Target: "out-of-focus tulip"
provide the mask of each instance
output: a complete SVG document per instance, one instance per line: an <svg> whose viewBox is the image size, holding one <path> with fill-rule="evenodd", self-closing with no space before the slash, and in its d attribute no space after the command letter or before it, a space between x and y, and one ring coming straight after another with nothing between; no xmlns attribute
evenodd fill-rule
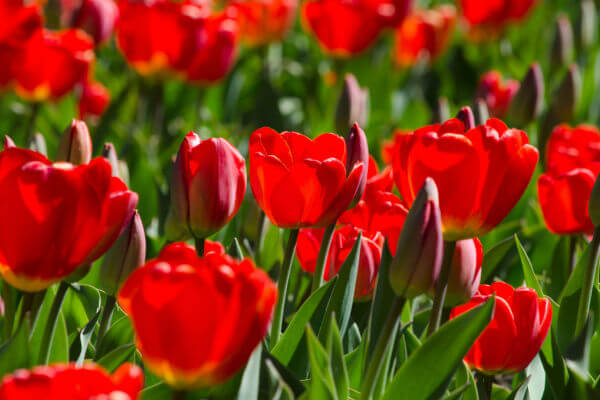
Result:
<svg viewBox="0 0 600 400"><path fill-rule="evenodd" d="M84 121L73 119L63 134L57 149L56 158L57 161L65 161L75 165L85 164L89 163L92 157L92 143L90 134L87 126Z"/></svg>
<svg viewBox="0 0 600 400"><path fill-rule="evenodd" d="M446 296L444 306L454 306L468 302L476 293L480 283L481 275L481 269L483 258L483 248L478 238L463 240L456 242Z"/></svg>
<svg viewBox="0 0 600 400"><path fill-rule="evenodd" d="M250 169L249 174L252 191L259 205L274 224L282 228L323 228L335 221L348 207L354 199L363 178L363 171L369 167L361 162L354 163L346 174L347 154L346 143L342 137L331 133L325 133L312 140L298 132L284 132L280 134L270 128L263 127L257 130L250 136L249 153Z"/></svg>
<svg viewBox="0 0 600 400"><path fill-rule="evenodd" d="M110 92L101 84L97 82L86 82L83 86L80 99L79 100L78 107L79 117L83 119L90 118L97 118L102 116L108 107L110 100Z"/></svg>
<svg viewBox="0 0 600 400"><path fill-rule="evenodd" d="M421 9L417 10L406 18L403 23L399 25L396 31L395 48L395 61L402 66L409 66L414 64L425 55L431 62L443 54L447 47L454 31L456 19L456 10L454 6L450 5L443 5L436 8L427 10Z"/></svg>
<svg viewBox="0 0 600 400"><path fill-rule="evenodd" d="M575 113L581 97L582 87L582 82L580 72L576 64L572 64L569 68L566 74L556 92L551 103L550 111L555 119L561 122L570 121Z"/></svg>
<svg viewBox="0 0 600 400"><path fill-rule="evenodd" d="M169 217L169 225L178 226L188 234L196 238L205 238L216 232L228 223L239 210L246 190L247 183L245 161L237 149L226 140L222 138L212 138L202 141L196 133L190 132L185 138L179 150L171 178L171 211Z"/></svg>
<svg viewBox="0 0 600 400"><path fill-rule="evenodd" d="M552 70L557 70L567 65L572 59L574 51L573 29L569 17L565 15L560 15L556 21L556 30L551 49L551 66Z"/></svg>
<svg viewBox="0 0 600 400"><path fill-rule="evenodd" d="M488 232L501 222L519 200L526 188L533 174L538 158L538 150L530 144L526 133L516 129L509 129L501 120L489 119L487 123L466 131L463 124L458 119L452 119L441 125L432 125L421 128L409 134L397 136L398 145L393 164L395 181L403 200L410 206L416 197L415 189L421 186L427 177L432 177L438 186L445 241L453 241L476 237Z"/></svg>
<svg viewBox="0 0 600 400"><path fill-rule="evenodd" d="M523 20L538 1L539 0L502 0L492 1L470 0L460 0L460 4L462 9L462 14L471 28L471 33L477 38L490 37L490 34L499 33L506 25Z"/></svg>
<svg viewBox="0 0 600 400"><path fill-rule="evenodd" d="M16 146L13 140L10 136L6 135L5 134L4 141L4 149L17 147Z"/></svg>
<svg viewBox="0 0 600 400"><path fill-rule="evenodd" d="M591 220L595 227L600 226L600 179L596 178L589 200L588 208L588 212Z"/></svg>
<svg viewBox="0 0 600 400"><path fill-rule="evenodd" d="M368 118L369 106L369 92L367 88L361 88L353 74L346 74L340 96L338 100L335 117L337 132L345 132L350 130L356 122L360 126L365 126Z"/></svg>
<svg viewBox="0 0 600 400"><path fill-rule="evenodd" d="M485 123L490 117L490 113L487 104L481 99L476 99L474 103L473 111L474 115L474 121L476 125L481 125Z"/></svg>
<svg viewBox="0 0 600 400"><path fill-rule="evenodd" d="M464 127L464 129L468 131L469 130L475 128L475 118L474 114L472 110L469 106L465 106L467 107L462 107L459 111L456 116L456 119L462 123Z"/></svg>
<svg viewBox="0 0 600 400"><path fill-rule="evenodd" d="M414 0L371 0L370 2L371 6L380 17L382 25L387 28L395 28L400 25L405 18L409 15L415 2Z"/></svg>
<svg viewBox="0 0 600 400"><path fill-rule="evenodd" d="M277 287L262 270L256 268L250 260L237 261L226 255L210 252L200 259L196 254L194 248L184 243L175 243L164 248L158 257L135 270L121 289L118 299L120 305L132 320L136 336L136 343L147 366L170 385L179 388L200 388L218 385L231 377L246 363L252 352L267 332L277 295Z"/></svg>
<svg viewBox="0 0 600 400"><path fill-rule="evenodd" d="M103 148L102 155L110 164L112 169L112 175L118 177L119 177L119 162L115 147L112 143L105 143Z"/></svg>
<svg viewBox="0 0 600 400"><path fill-rule="evenodd" d="M40 133L34 133L29 143L28 142L28 147L29 149L41 154L45 156L47 156L47 147L46 142L44 136Z"/></svg>
<svg viewBox="0 0 600 400"><path fill-rule="evenodd" d="M88 362L79 367L74 364L57 364L49 366L37 366L30 371L21 369L5 376L0 387L0 400L28 400L32 399L59 400L101 399L112 400L137 400L143 387L144 375L141 367L128 363L122 364L112 375L99 366Z"/></svg>
<svg viewBox="0 0 600 400"><path fill-rule="evenodd" d="M353 200L348 208L354 207L363 196L367 182L368 176L368 166L370 161L367 138L364 132L357 123L354 123L349 133L345 138L347 150L346 175L350 174L355 165L360 164L367 167L362 169L362 176L357 190Z"/></svg>
<svg viewBox="0 0 600 400"><path fill-rule="evenodd" d="M538 117L541 113L544 102L544 82L542 70L536 61L529 69L527 73L521 82L518 90L510 103L508 117L511 121L519 126L524 126Z"/></svg>
<svg viewBox="0 0 600 400"><path fill-rule="evenodd" d="M596 127L580 125L574 129L564 124L556 127L549 139L546 149L546 160L547 172L539 177L538 184L538 195L544 219L549 230L558 234L593 233L594 227L588 211L588 204L594 183L600 171L600 132Z"/></svg>
<svg viewBox="0 0 600 400"><path fill-rule="evenodd" d="M63 279L80 266L89 264L103 254L113 243L132 217L138 198L136 193L129 191L120 179L112 177L110 164L100 157L77 167L65 162L52 164L47 158L30 150L15 148L10 148L0 152L0 219L6 223L0 225L0 276L15 287L30 292L42 290Z"/></svg>
<svg viewBox="0 0 600 400"><path fill-rule="evenodd" d="M144 263L146 254L146 244L145 233L141 218L136 211L127 226L114 243L103 258L100 270L100 282L104 290L110 295L115 295L121 286L134 270Z"/></svg>
<svg viewBox="0 0 600 400"><path fill-rule="evenodd" d="M455 308L451 311L451 319L487 301L495 293L495 309L492 321L474 343L464 359L469 366L485 374L515 374L526 368L539 351L549 330L552 320L552 307L550 301L544 298L539 298L534 290L526 287L514 289L509 285L503 282L496 282L491 285L480 285L477 293L469 303Z"/></svg>
<svg viewBox="0 0 600 400"><path fill-rule="evenodd" d="M306 0L301 7L301 15L304 26L314 34L324 52L336 57L351 57L363 52L374 43L384 27L382 20L381 10L373 6L369 0L346 1L342 0ZM348 27L360 27L360 29L352 29Z"/></svg>
<svg viewBox="0 0 600 400"><path fill-rule="evenodd" d="M298 0L232 0L227 7L234 9L236 13L236 20L239 25L241 40L246 44L250 46L261 46L273 42L281 41L293 25L295 19Z"/></svg>
<svg viewBox="0 0 600 400"><path fill-rule="evenodd" d="M397 295L406 298L411 298L430 291L434 286L440 273L443 254L443 238L437 188L433 179L427 178L424 182L408 213L398 240L397 250L390 266L390 284Z"/></svg>
<svg viewBox="0 0 600 400"><path fill-rule="evenodd" d="M520 84L515 80L509 79L505 81L499 71L494 70L485 74L480 78L478 87L475 96L475 98L484 100L492 117L500 118L504 117L509 108L512 100L518 91Z"/></svg>
<svg viewBox="0 0 600 400"><path fill-rule="evenodd" d="M55 32L43 29L38 29L13 62L13 72L15 89L18 95L29 101L45 101L51 99L59 99L73 89L76 84L84 80L88 73L89 67L94 58L93 43L90 37L80 30L72 29Z"/></svg>
<svg viewBox="0 0 600 400"><path fill-rule="evenodd" d="M118 7L114 0L81 0L77 9L73 12L69 26L82 29L91 36L96 44L100 44L108 39L114 30L119 14Z"/></svg>
<svg viewBox="0 0 600 400"><path fill-rule="evenodd" d="M582 49L586 49L596 43L598 31L597 25L598 23L598 12L593 0L582 0L580 3L580 11L577 23L576 35L578 46Z"/></svg>

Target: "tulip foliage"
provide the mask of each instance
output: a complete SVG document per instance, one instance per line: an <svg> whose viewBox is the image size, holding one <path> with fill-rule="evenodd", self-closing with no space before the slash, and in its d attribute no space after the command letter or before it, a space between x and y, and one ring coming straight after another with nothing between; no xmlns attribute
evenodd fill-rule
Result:
<svg viewBox="0 0 600 400"><path fill-rule="evenodd" d="M0 400L527 400L600 399L600 78L599 1L486 0L0 0L0 132L4 135L0 155Z"/></svg>

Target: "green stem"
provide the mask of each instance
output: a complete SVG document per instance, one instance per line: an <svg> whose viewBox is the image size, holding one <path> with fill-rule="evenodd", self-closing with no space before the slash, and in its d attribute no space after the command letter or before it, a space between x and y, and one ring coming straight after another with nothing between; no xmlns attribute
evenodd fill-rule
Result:
<svg viewBox="0 0 600 400"><path fill-rule="evenodd" d="M385 324L382 331L379 336L372 358L368 363L369 364L361 390L361 400L367 400L371 399L372 393L375 387L382 366L385 358L385 353L387 348L390 344L390 339L396 330L406 299L402 297L396 297L392 305Z"/></svg>
<svg viewBox="0 0 600 400"><path fill-rule="evenodd" d="M479 397L479 400L492 400L492 388L494 380L494 375L478 374L477 379L477 389Z"/></svg>
<svg viewBox="0 0 600 400"><path fill-rule="evenodd" d="M267 229L266 228L268 224L268 220L265 215L264 211L260 210L258 222L258 227L256 243L254 254L255 254L254 258L257 265L260 265L260 255L262 251L264 245L264 241Z"/></svg>
<svg viewBox="0 0 600 400"><path fill-rule="evenodd" d="M205 238L195 238L195 246L196 252L199 257L203 257L205 252Z"/></svg>
<svg viewBox="0 0 600 400"><path fill-rule="evenodd" d="M63 281L60 284L57 292L52 303L46 324L43 334L38 361L38 365L46 365L48 362L50 352L50 348L53 340L57 322L69 285Z"/></svg>
<svg viewBox="0 0 600 400"><path fill-rule="evenodd" d="M9 285L7 281L3 280L2 294L2 298L4 302L5 308L4 322L5 328L6 340L12 336L12 331L14 322L16 306L15 308L15 293L13 288Z"/></svg>
<svg viewBox="0 0 600 400"><path fill-rule="evenodd" d="M101 319L96 342L96 352L95 359L97 360L103 355L100 351L102 342L105 337L105 335L108 330L110 326L116 302L116 299L114 295L109 295L106 300Z"/></svg>
<svg viewBox="0 0 600 400"><path fill-rule="evenodd" d="M324 280L324 275L325 265L327 261L329 250L331 243L332 237L335 229L336 223L334 222L325 229L317 260L316 262L315 269L313 276L312 289L311 291L314 292L323 284Z"/></svg>
<svg viewBox="0 0 600 400"><path fill-rule="evenodd" d="M440 326L442 313L449 279L451 272L452 261L456 244L456 242L444 241L444 252L442 268L436 284L434 301L432 308L427 332L427 336L429 336L435 332Z"/></svg>
<svg viewBox="0 0 600 400"><path fill-rule="evenodd" d="M279 293L275 309L271 331L270 343L272 349L281 337L281 331L289 281L291 269L295 252L299 229L294 229L290 231L285 253L278 281L278 287Z"/></svg>
<svg viewBox="0 0 600 400"><path fill-rule="evenodd" d="M576 338L582 331L587 320L591 302L592 292L595 281L598 257L600 250L600 227L596 227L594 231L592 240L590 244L590 251L588 263L585 273L584 278L581 295L579 303L575 333Z"/></svg>

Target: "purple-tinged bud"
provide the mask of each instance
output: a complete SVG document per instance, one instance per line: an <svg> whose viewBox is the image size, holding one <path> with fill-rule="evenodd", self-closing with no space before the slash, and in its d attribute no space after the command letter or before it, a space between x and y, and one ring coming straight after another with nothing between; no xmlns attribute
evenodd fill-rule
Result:
<svg viewBox="0 0 600 400"><path fill-rule="evenodd" d="M412 298L421 294L430 292L434 287L440 272L443 255L443 238L437 186L432 178L427 178L414 201L408 213L401 231L395 256L391 263L389 276L391 285L396 294L406 298Z"/></svg>
<svg viewBox="0 0 600 400"><path fill-rule="evenodd" d="M349 133L346 137L347 156L346 169L347 175L349 174L357 163L363 163L363 171L360 183L354 198L349 207L352 208L359 202L363 195L366 186L369 161L369 154L368 143L365 132L360 127L358 123L354 123Z"/></svg>
<svg viewBox="0 0 600 400"><path fill-rule="evenodd" d="M102 153L102 157L106 159L110 163L112 170L112 176L119 177L119 162L115 147L112 143L109 142L104 144Z"/></svg>
<svg viewBox="0 0 600 400"><path fill-rule="evenodd" d="M600 227L600 176L598 176L595 181L590 197L588 205L588 211L590 218L592 222L595 227Z"/></svg>
<svg viewBox="0 0 600 400"><path fill-rule="evenodd" d="M56 157L56 161L66 161L75 165L86 164L90 162L92 155L92 144L91 139L87 125L83 121L79 120L73 119L69 126L63 134L57 150Z"/></svg>
<svg viewBox="0 0 600 400"><path fill-rule="evenodd" d="M434 110L433 111L432 119L432 123L442 123L450 119L450 110L448 101L446 97L439 97Z"/></svg>
<svg viewBox="0 0 600 400"><path fill-rule="evenodd" d="M6 135L5 134L4 145L4 149L11 148L17 147L16 146L14 142L10 136Z"/></svg>
<svg viewBox="0 0 600 400"><path fill-rule="evenodd" d="M468 302L476 293L480 283L481 275L481 269L483 257L483 248L478 238L456 241L456 246L454 251L450 274L444 306L454 306ZM429 294L434 295L433 290Z"/></svg>
<svg viewBox="0 0 600 400"><path fill-rule="evenodd" d="M343 87L338 102L335 117L337 133L348 132L356 122L361 126L365 126L368 119L368 104L369 94L368 89L364 89L360 87L358 82L353 74L346 74Z"/></svg>
<svg viewBox="0 0 600 400"><path fill-rule="evenodd" d="M551 49L551 63L550 67L553 72L557 71L568 64L572 60L574 47L573 38L573 31L571 23L569 19L566 15L559 15L556 21L556 30Z"/></svg>
<svg viewBox="0 0 600 400"><path fill-rule="evenodd" d="M551 112L555 120L559 122L567 122L571 120L575 113L581 97L582 87L582 83L579 70L576 64L572 64L568 70L560 85L553 96L552 95Z"/></svg>
<svg viewBox="0 0 600 400"><path fill-rule="evenodd" d="M580 5L580 13L576 27L576 34L578 46L582 49L587 49L596 43L597 35L598 16L596 6L592 0L581 0Z"/></svg>
<svg viewBox="0 0 600 400"><path fill-rule="evenodd" d="M146 241L144 228L140 217L137 211L136 211L127 226L104 256L102 262L99 273L101 287L110 295L115 295L118 291L124 282L134 270L144 263L146 255Z"/></svg>
<svg viewBox="0 0 600 400"><path fill-rule="evenodd" d="M490 116L488 107L486 103L483 99L480 98L475 100L474 105L474 116L475 124L480 125L485 125Z"/></svg>
<svg viewBox="0 0 600 400"><path fill-rule="evenodd" d="M466 130L469 130L475 128L475 118L472 109L468 106L461 108L456 117L458 119L464 124Z"/></svg>
<svg viewBox="0 0 600 400"><path fill-rule="evenodd" d="M46 142L44 136L40 133L34 133L29 143L28 142L28 147L29 149L37 152L44 155L45 156L47 156L47 147Z"/></svg>
<svg viewBox="0 0 600 400"><path fill-rule="evenodd" d="M543 73L537 61L529 69L520 84L520 88L512 99L508 115L508 119L516 126L523 127L538 117L542 110L544 102L544 93L545 91Z"/></svg>
<svg viewBox="0 0 600 400"><path fill-rule="evenodd" d="M81 6L73 13L71 26L81 29L91 35L96 44L103 42L109 38L113 31L119 15L118 7L115 1L111 0L81 0Z"/></svg>

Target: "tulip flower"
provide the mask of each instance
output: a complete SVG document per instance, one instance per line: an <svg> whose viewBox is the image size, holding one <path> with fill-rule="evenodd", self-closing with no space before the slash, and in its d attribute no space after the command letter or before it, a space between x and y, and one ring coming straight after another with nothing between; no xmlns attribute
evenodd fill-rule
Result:
<svg viewBox="0 0 600 400"><path fill-rule="evenodd" d="M205 238L218 231L230 221L240 208L246 189L247 184L245 161L236 148L223 138L212 138L202 141L196 133L190 131L185 138L179 150L173 170L171 181L171 209L168 225L199 239Z"/></svg>
<svg viewBox="0 0 600 400"><path fill-rule="evenodd" d="M556 21L556 28L555 35L553 40L550 54L551 56L550 64L553 71L559 70L559 69L568 65L572 60L574 51L574 47L573 29L569 18L565 15L559 15Z"/></svg>
<svg viewBox="0 0 600 400"><path fill-rule="evenodd" d="M481 275L481 269L483 258L483 248L478 238L464 240L458 241L454 251L445 302L445 306L454 306L468 302L476 293L480 283Z"/></svg>
<svg viewBox="0 0 600 400"><path fill-rule="evenodd" d="M259 205L274 224L282 228L323 228L336 221L354 200L363 179L363 171L368 168L361 160L350 165L347 175L347 151L344 139L332 133L325 133L312 140L301 134L294 132L284 132L280 134L270 128L257 129L251 136L249 147L250 170L249 175L253 193Z"/></svg>
<svg viewBox="0 0 600 400"><path fill-rule="evenodd" d="M146 366L173 387L182 389L211 387L225 382L243 367L253 351L267 333L277 295L277 287L262 270L256 268L250 260L237 261L226 255L210 252L202 258L197 257L194 248L184 243L175 243L164 248L157 258L136 269L123 286L118 297L119 304L131 319L136 335L136 344L142 355Z"/></svg>
<svg viewBox="0 0 600 400"><path fill-rule="evenodd" d="M130 191L120 179L112 177L110 164L100 157L77 167L65 162L53 164L44 156L29 150L17 148L8 148L0 153L0 219L6 223L0 224L0 276L15 287L30 292L42 290L63 279L82 265L87 265L102 255L113 243L132 217L137 201L137 194Z"/></svg>
<svg viewBox="0 0 600 400"><path fill-rule="evenodd" d="M463 360L470 366L485 374L515 374L526 368L539 351L549 330L552 320L552 307L549 299L539 298L533 289L522 287L515 289L503 282L496 282L491 285L480 285L477 293L469 303L455 308L451 311L451 319L483 303L495 294L495 309L492 321L477 339Z"/></svg>
<svg viewBox="0 0 600 400"><path fill-rule="evenodd" d="M527 124L539 116L542 110L544 103L544 80L542 71L538 63L534 63L529 69L519 86L519 89L510 103L508 115L511 121L522 126Z"/></svg>
<svg viewBox="0 0 600 400"><path fill-rule="evenodd" d="M228 7L236 11L236 19L239 25L241 40L249 46L261 46L274 42L281 41L291 28L295 19L298 0L234 0L228 3Z"/></svg>
<svg viewBox="0 0 600 400"><path fill-rule="evenodd" d="M90 134L87 126L84 121L73 119L62 136L57 150L56 159L58 161L65 161L75 165L85 164L89 163L92 157L92 143Z"/></svg>
<svg viewBox="0 0 600 400"><path fill-rule="evenodd" d="M371 7L379 14L383 27L393 29L399 26L402 22L411 12L415 2L414 0L370 0Z"/></svg>
<svg viewBox="0 0 600 400"><path fill-rule="evenodd" d="M506 114L513 98L519 89L519 82L511 79L503 80L502 76L499 71L494 70L485 74L480 78L475 97L484 101L492 117L501 118Z"/></svg>
<svg viewBox="0 0 600 400"><path fill-rule="evenodd" d="M432 177L438 186L444 236L445 241L454 241L479 236L488 232L500 223L521 197L531 178L538 159L538 151L530 145L526 132L508 128L501 120L489 119L486 124L467 131L459 120L453 119L441 125L432 125L421 128L409 134L397 137L398 145L393 164L395 182L404 201L410 206L416 197L415 189L421 186L427 177Z"/></svg>
<svg viewBox="0 0 600 400"><path fill-rule="evenodd" d="M345 132L351 130L355 123L361 126L365 126L368 116L368 104L369 94L368 89L360 87L358 82L353 74L347 74L344 79L342 91L338 100L335 117L337 132Z"/></svg>
<svg viewBox="0 0 600 400"><path fill-rule="evenodd" d="M460 4L462 13L469 26L473 29L473 33L476 38L482 38L491 34L497 34L509 23L517 22L525 18L530 11L539 0L500 0L491 2L478 0L460 0Z"/></svg>
<svg viewBox="0 0 600 400"><path fill-rule="evenodd" d="M81 96L80 95L78 106L79 118L86 119L97 118L102 116L108 107L110 100L110 93L104 86L97 82L86 82L83 86Z"/></svg>
<svg viewBox="0 0 600 400"><path fill-rule="evenodd" d="M96 44L104 43L111 35L115 27L119 14L118 6L114 0L82 0L78 6L77 9L73 10L70 16L69 26L82 29L91 36Z"/></svg>
<svg viewBox="0 0 600 400"><path fill-rule="evenodd" d="M85 363L80 367L73 364L57 364L50 366L37 366L30 371L22 369L4 377L0 389L0 400L27 400L31 399L60 400L98 399L115 400L137 400L143 387L144 375L141 367L128 363L122 364L114 373L110 374L101 367L92 363Z"/></svg>
<svg viewBox="0 0 600 400"><path fill-rule="evenodd" d="M396 31L396 37L394 53L394 57L397 64L401 66L410 66L414 64L424 56L431 62L441 56L448 46L455 28L456 16L456 10L454 6L450 5L441 5L436 8L424 10L420 9L415 11L405 19L403 23L399 25Z"/></svg>

